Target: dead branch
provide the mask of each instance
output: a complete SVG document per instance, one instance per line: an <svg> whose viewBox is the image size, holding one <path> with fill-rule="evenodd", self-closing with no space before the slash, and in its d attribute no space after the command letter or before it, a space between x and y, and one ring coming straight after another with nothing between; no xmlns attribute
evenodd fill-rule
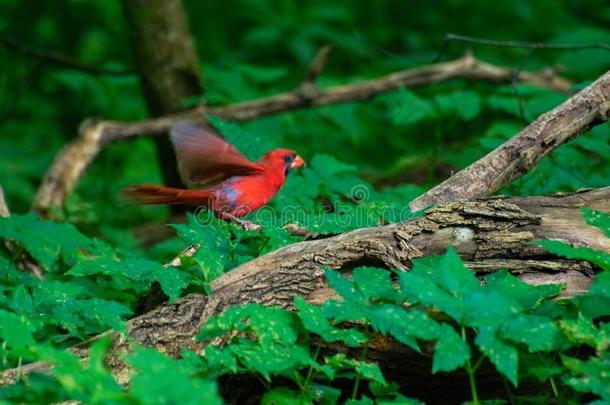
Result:
<svg viewBox="0 0 610 405"><path fill-rule="evenodd" d="M326 45L319 49L311 63L308 68L304 77L303 82L308 82L312 83L316 81L317 77L318 77L325 66L328 60L332 47L328 45Z"/></svg>
<svg viewBox="0 0 610 405"><path fill-rule="evenodd" d="M586 49L600 49L610 51L610 44L602 42L562 42L554 43L521 41L507 40L494 40L450 33L444 37L444 42L461 42L480 45L498 47L537 49L567 50Z"/></svg>
<svg viewBox="0 0 610 405"><path fill-rule="evenodd" d="M430 205L444 202L490 195L529 171L533 167L545 156L559 146L573 139L593 126L606 121L610 112L610 71L554 109L542 115L512 138L485 156L411 202L410 207L415 211Z"/></svg>
<svg viewBox="0 0 610 405"><path fill-rule="evenodd" d="M116 339L109 363L121 384L128 381L129 371L121 359L133 340L178 358L184 347L201 351L202 345L193 339L204 322L232 306L253 302L292 309L294 296L301 295L313 304L334 297L323 276L323 268L328 267L348 272L354 267L365 263L404 270L409 268L412 259L432 254L442 253L448 245L454 246L460 255L479 276L508 267L518 277L533 284L566 283L565 297L588 291L595 269L590 263L558 258L532 243L536 240L561 240L576 246L587 246L610 253L610 240L598 229L588 225L579 213L582 206L610 213L610 187L572 194L543 197L500 197L442 204L427 211L424 216L408 222L358 230L326 239L302 242L285 247L241 265L213 282L211 296L191 294L170 305L159 307L128 322L129 339ZM465 384L453 375L429 377L429 359L382 338L369 348L369 358L380 362L389 377L407 388L422 384L450 393ZM9 370L0 374L0 385L14 382L18 370ZM44 369L45 364L35 364L22 369L22 373ZM89 354L84 346L73 351L84 358Z"/></svg>
<svg viewBox="0 0 610 405"><path fill-rule="evenodd" d="M103 120L84 120L79 129L79 137L60 152L47 172L33 202L33 209L45 213L49 208L62 205L66 197L76 186L79 179L102 148L114 142L146 135L158 135L165 132L176 122L182 120L203 120L207 114L234 121L246 121L269 115L302 108L307 108L346 102L367 100L377 95L406 86L419 86L454 79L462 79L474 81L486 81L494 83L512 83L515 79L515 70L497 66L478 60L469 54L453 61L434 64L396 72L379 78L347 85L342 85L314 91L303 92L301 85L292 91L265 98L228 105L212 107L203 105L187 111L152 119L128 123ZM557 91L569 92L570 82L547 71L539 72L518 72L517 81L547 87ZM323 63L314 64L314 70ZM324 61L324 52L319 60Z"/></svg>

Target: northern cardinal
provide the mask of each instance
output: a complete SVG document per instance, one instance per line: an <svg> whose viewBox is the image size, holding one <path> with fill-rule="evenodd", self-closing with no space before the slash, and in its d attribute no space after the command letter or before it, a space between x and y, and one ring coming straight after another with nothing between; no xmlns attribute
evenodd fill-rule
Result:
<svg viewBox="0 0 610 405"><path fill-rule="evenodd" d="M290 170L300 167L306 162L293 151L286 149L278 149L268 152L258 162L252 162L231 145L209 128L203 128L187 122L175 124L169 133L176 152L179 172L184 182L191 190L174 188L158 185L146 184L128 187L123 193L134 202L142 204L181 204L207 207L218 217L225 220L233 220L246 229L254 229L259 228L250 222L238 219L266 204L284 184L286 177Z"/></svg>

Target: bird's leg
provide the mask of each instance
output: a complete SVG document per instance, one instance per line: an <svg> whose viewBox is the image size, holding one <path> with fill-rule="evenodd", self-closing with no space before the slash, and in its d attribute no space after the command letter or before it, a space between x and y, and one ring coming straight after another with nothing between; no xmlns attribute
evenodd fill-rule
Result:
<svg viewBox="0 0 610 405"><path fill-rule="evenodd" d="M226 213L221 213L220 216L222 219L232 221L247 231L262 231L262 227L259 225L249 221L243 220L233 215Z"/></svg>

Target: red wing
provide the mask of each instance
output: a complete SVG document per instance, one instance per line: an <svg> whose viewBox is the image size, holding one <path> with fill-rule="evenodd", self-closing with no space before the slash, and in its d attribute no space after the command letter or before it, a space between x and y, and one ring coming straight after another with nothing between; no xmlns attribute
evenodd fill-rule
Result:
<svg viewBox="0 0 610 405"><path fill-rule="evenodd" d="M231 176L252 174L264 171L262 167L253 163L244 156L233 146L228 143L211 129L200 127L190 123L182 122L174 125L169 133L177 155L178 167L183 181L188 185L207 185L221 181Z"/></svg>

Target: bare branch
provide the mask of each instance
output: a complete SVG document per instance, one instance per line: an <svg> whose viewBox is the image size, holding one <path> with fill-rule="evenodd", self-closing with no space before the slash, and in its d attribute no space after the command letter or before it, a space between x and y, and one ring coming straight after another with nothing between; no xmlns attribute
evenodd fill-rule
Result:
<svg viewBox="0 0 610 405"><path fill-rule="evenodd" d="M310 65L309 66L304 78L304 82L315 82L317 78L326 64L330 53L332 49L331 45L326 45L319 49Z"/></svg>
<svg viewBox="0 0 610 405"><path fill-rule="evenodd" d="M24 44L14 39L0 36L0 45L23 54L34 57L54 65L96 75L107 75L122 76L136 74L132 69L115 69L96 66L83 63L74 59L69 58L56 52L47 51L40 48Z"/></svg>
<svg viewBox="0 0 610 405"><path fill-rule="evenodd" d="M568 50L581 49L601 49L610 51L610 44L601 42L566 43L550 43L538 42L493 40L489 39L467 36L449 33L444 37L444 42L461 42L487 46L502 47L517 48L540 49Z"/></svg>
<svg viewBox="0 0 610 405"><path fill-rule="evenodd" d="M137 122L126 123L113 121L95 120L85 120L81 125L79 138L67 145L57 156L44 178L33 203L33 209L43 212L54 206L61 206L69 193L75 188L77 181L100 150L112 142L148 135L157 135L165 132L176 122L182 120L204 120L207 114L234 121L246 121L269 115L302 108L315 107L339 103L369 99L377 95L407 86L419 86L454 79L459 79L511 84L515 79L515 70L497 66L477 60L469 54L453 61L429 65L396 72L379 78L347 85L336 86L319 90L305 97L300 89L257 100L242 102L226 106L209 107L204 105L179 113ZM517 81L547 87L558 91L567 92L570 88L570 84L567 80L544 71L539 73L522 71L518 73Z"/></svg>
<svg viewBox="0 0 610 405"><path fill-rule="evenodd" d="M411 202L410 207L414 210L419 210L432 204L463 199L471 199L492 194L530 170L545 156L559 146L573 139L593 126L606 121L610 112L610 71L554 109L542 115L515 136L493 151Z"/></svg>

